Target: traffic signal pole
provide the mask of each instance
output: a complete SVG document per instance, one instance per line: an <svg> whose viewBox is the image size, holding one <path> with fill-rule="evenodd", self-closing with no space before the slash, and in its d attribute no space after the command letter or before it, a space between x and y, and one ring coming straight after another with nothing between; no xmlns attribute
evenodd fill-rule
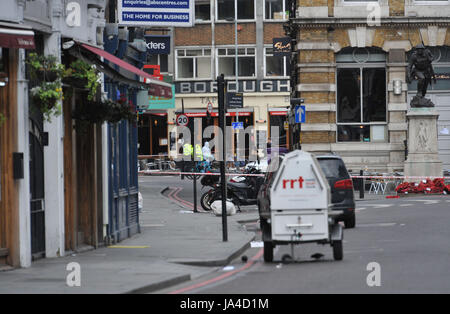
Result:
<svg viewBox="0 0 450 314"><path fill-rule="evenodd" d="M228 241L227 218L227 210L226 203L227 199L226 190L226 177L225 172L226 150L226 134L225 119L226 121L225 112L225 84L224 75L222 75L217 77L218 98L219 116L219 124L222 131L222 157L220 163L221 188L222 210L223 243Z"/></svg>

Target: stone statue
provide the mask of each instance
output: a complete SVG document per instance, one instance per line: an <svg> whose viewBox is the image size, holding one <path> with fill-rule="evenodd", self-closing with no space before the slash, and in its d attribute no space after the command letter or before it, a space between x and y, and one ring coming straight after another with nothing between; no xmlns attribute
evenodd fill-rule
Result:
<svg viewBox="0 0 450 314"><path fill-rule="evenodd" d="M407 70L407 84L411 83L412 80L417 79L418 81L417 95L412 99L411 104L411 108L424 107L434 107L434 105L430 99L425 98L429 84L430 86L433 78L435 85L436 83L436 77L432 66L433 56L430 50L426 49L423 44L418 44L415 48L410 58Z"/></svg>

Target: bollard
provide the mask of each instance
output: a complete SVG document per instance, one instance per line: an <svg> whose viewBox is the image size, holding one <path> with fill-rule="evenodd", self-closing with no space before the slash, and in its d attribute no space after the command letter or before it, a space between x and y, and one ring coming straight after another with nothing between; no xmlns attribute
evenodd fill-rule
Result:
<svg viewBox="0 0 450 314"><path fill-rule="evenodd" d="M360 199L364 199L365 185L364 178L360 178L360 186L359 190L360 194ZM360 170L360 176L363 176L364 172L363 170Z"/></svg>
<svg viewBox="0 0 450 314"><path fill-rule="evenodd" d="M193 183L194 199L194 207L193 212L196 213L198 212L197 207L197 176L195 175L193 175Z"/></svg>

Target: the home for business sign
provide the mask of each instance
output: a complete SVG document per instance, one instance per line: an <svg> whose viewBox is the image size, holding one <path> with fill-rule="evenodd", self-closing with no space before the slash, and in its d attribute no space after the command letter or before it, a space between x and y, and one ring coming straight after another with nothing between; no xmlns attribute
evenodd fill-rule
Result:
<svg viewBox="0 0 450 314"><path fill-rule="evenodd" d="M194 25L195 4L195 0L118 0L119 25L138 26L145 26L186 27L190 27Z"/></svg>

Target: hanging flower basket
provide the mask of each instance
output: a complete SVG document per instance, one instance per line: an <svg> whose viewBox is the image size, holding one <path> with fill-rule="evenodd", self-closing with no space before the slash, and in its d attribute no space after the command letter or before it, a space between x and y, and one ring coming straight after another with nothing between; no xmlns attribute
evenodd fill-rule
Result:
<svg viewBox="0 0 450 314"><path fill-rule="evenodd" d="M55 56L47 56L39 55L35 53L30 53L26 61L27 64L29 65L31 78L36 80L40 82L54 82L60 79L64 76L65 69L64 65L60 64Z"/></svg>
<svg viewBox="0 0 450 314"><path fill-rule="evenodd" d="M60 78L59 73L56 71L49 70L49 71L42 69L40 69L35 72L36 76L37 79L42 82L42 81L49 82L54 82Z"/></svg>
<svg viewBox="0 0 450 314"><path fill-rule="evenodd" d="M69 76L70 77L66 77L63 79L63 83L79 89L87 89L88 83L87 79L82 79Z"/></svg>
<svg viewBox="0 0 450 314"><path fill-rule="evenodd" d="M30 92L32 97L33 104L43 113L44 117L47 121L51 121L51 117L61 114L61 109L58 103L62 98L62 90L60 82L47 83L49 82L44 82L39 86L32 88Z"/></svg>
<svg viewBox="0 0 450 314"><path fill-rule="evenodd" d="M135 122L136 116L133 108L127 102L117 102L110 100L104 101L88 101L77 103L75 109L72 113L72 118L76 121L75 128L79 131L84 132L89 125L94 124L101 124L105 121L111 123L117 123L123 120L127 120L131 122Z"/></svg>
<svg viewBox="0 0 450 314"><path fill-rule="evenodd" d="M97 94L100 84L100 76L97 70L92 66L81 60L76 61L72 62L65 72L63 82L74 87L88 90L88 100L92 102Z"/></svg>

